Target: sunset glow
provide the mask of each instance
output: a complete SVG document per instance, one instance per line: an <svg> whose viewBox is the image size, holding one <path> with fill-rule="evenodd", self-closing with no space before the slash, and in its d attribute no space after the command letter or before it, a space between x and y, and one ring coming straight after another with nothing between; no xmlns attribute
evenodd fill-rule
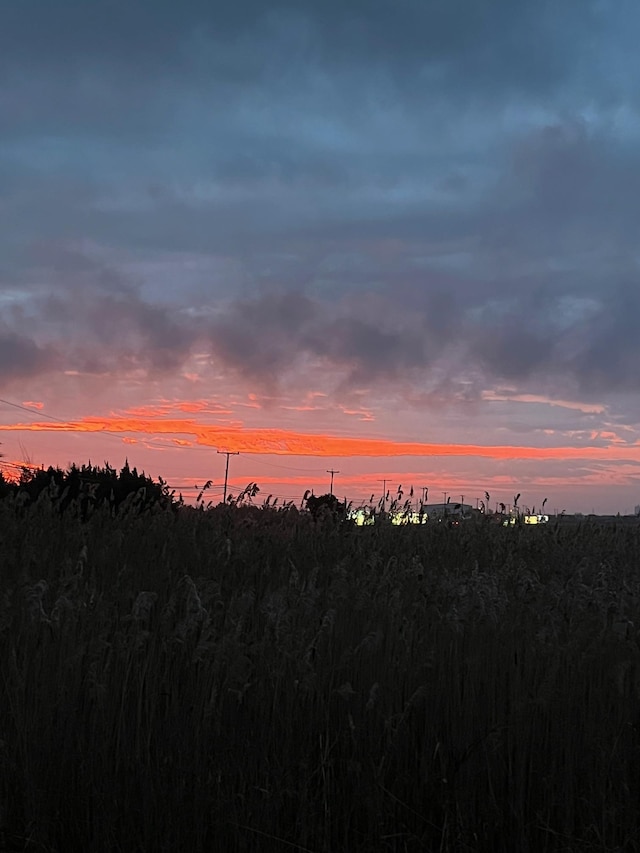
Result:
<svg viewBox="0 0 640 853"><path fill-rule="evenodd" d="M549 501L568 510L632 513L640 502L640 300L635 223L640 221L640 149L635 118L640 57L631 34L640 12L615 3L526 4L450 4L359 4L249 0L240 10L167 0L111 3L109 15L91 14L89 3L12 3L2 53L4 126L0 147L0 426L4 471L15 471L15 460L64 466L89 460L131 464L182 487L213 479L220 497L220 451L238 452L229 469L234 490L259 481L285 496L328 488L327 469L336 469L335 486L356 500L405 482L442 492Z"/></svg>
<svg viewBox="0 0 640 853"><path fill-rule="evenodd" d="M189 447L193 444L243 453L319 457L433 457L466 456L500 460L521 460L525 459L550 460L573 459L640 462L640 442L630 446L611 445L603 447L592 446L576 447L567 446L547 447L435 444L304 434L278 429L247 429L203 425L191 420L179 420L120 418L87 418L74 422L43 422L0 425L0 431L49 432L129 433L148 435L169 435L177 446ZM193 435L194 442L176 436Z"/></svg>

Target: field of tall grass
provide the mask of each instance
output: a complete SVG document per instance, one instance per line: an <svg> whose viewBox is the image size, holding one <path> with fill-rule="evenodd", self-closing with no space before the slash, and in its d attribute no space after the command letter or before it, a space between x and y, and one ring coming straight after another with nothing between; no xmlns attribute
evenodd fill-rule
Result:
<svg viewBox="0 0 640 853"><path fill-rule="evenodd" d="M518 853L640 850L640 530L634 525L514 528L469 524L450 530L441 525L358 528L314 521L304 513L222 506L206 512L188 508L115 512L103 507L82 522L71 510L60 514L48 494L26 507L11 499L0 503L0 850L103 853L150 851L482 851Z"/></svg>

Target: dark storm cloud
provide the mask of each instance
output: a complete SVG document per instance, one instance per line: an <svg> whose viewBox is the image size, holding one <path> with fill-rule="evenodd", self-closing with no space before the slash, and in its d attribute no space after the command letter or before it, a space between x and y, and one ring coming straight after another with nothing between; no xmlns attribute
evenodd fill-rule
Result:
<svg viewBox="0 0 640 853"><path fill-rule="evenodd" d="M63 327L68 325L67 316L82 328L81 334L74 333L85 344L75 350L82 369L96 371L102 369L141 368L151 373L174 371L179 368L188 356L192 342L189 330L173 317L166 308L146 303L133 291L117 293L97 292L80 293L76 291L67 294L49 297L46 302L46 319L49 326L57 322Z"/></svg>
<svg viewBox="0 0 640 853"><path fill-rule="evenodd" d="M640 279L637 275L634 281L610 285L606 291L596 294L592 291L581 297L575 288L573 294L540 290L520 298L513 298L504 310L494 303L487 306L486 315L467 328L466 345L469 355L484 368L486 377L525 382L532 379L547 390L560 392L564 389L590 397L601 396L616 391L637 393L640 389L640 339L637 333L637 319L640 315Z"/></svg>
<svg viewBox="0 0 640 853"><path fill-rule="evenodd" d="M640 390L640 337L638 333L638 321L640 317L640 276L628 285L613 287L603 298L600 310L577 330L578 345L570 355L569 369L577 378L581 388L588 392L605 393L613 389L636 392Z"/></svg>
<svg viewBox="0 0 640 853"><path fill-rule="evenodd" d="M214 356L251 380L273 383L296 371L305 358L324 365L352 386L377 380L391 380L416 370L429 368L437 359L445 332L442 312L436 295L433 299L433 309L413 317L398 309L386 298L353 302L347 299L331 303L296 293L278 293L233 303L208 326L208 335ZM450 329L454 323L452 313L445 321Z"/></svg>
<svg viewBox="0 0 640 853"><path fill-rule="evenodd" d="M298 294L279 293L233 303L209 325L210 342L214 356L249 379L262 383L273 383L295 372L306 357L326 365L327 370L342 376L352 385L383 379L391 380L408 370L429 367L428 316L420 315L418 323L394 310L391 304L383 302L377 304L375 312L363 312L362 307L330 304Z"/></svg>
<svg viewBox="0 0 640 853"><path fill-rule="evenodd" d="M607 294L556 292L551 287L489 296L454 287L451 280L423 281L422 288L410 283L358 298L347 293L332 300L293 291L274 293L207 306L190 313L150 301L123 275L77 251L46 251L47 262L65 282L51 294L37 287L19 306L2 310L5 328L29 327L29 337L6 331L0 335L0 370L6 378L65 369L93 373L114 373L130 369L158 375L178 371L194 349L210 351L214 364L230 369L259 387L284 385L306 365L322 367L336 387L369 387L381 382L410 381L418 389L438 375L438 386L447 388L448 397L476 398L487 384L507 380L561 395L567 389L587 395L640 391L640 339L636 331L640 311L640 287L619 285Z"/></svg>
<svg viewBox="0 0 640 853"><path fill-rule="evenodd" d="M55 353L47 348L38 346L36 342L28 335L16 333L0 325L0 383L4 384L54 370L58 365Z"/></svg>
<svg viewBox="0 0 640 853"><path fill-rule="evenodd" d="M23 364L33 374L54 369L101 373L130 369L159 373L177 370L188 356L193 343L192 330L172 308L149 303L141 297L137 288L117 271L80 251L47 245L41 248L38 259L55 275L56 285L52 291L33 282L31 290L23 288L21 300L8 303L0 314L6 322L16 326L28 326L39 345L16 337L16 365ZM0 355L10 364L9 355L11 348L8 341L0 350ZM54 360L46 353L53 350L58 354Z"/></svg>
<svg viewBox="0 0 640 853"><path fill-rule="evenodd" d="M285 381L307 358L326 365L328 371L354 386L408 378L418 386L436 371L452 393L463 388L478 395L488 383L499 381L534 382L533 386L552 394L569 390L589 396L617 391L636 392L640 389L640 340L637 334L637 319L640 313L640 288L618 287L606 297L584 299L546 291L494 301L479 299L472 305L435 293L431 301L422 294L415 301L414 310L401 309L389 297L377 300L372 311L343 302L330 304L296 294L277 294L233 303L208 326L213 356L250 380L260 383Z"/></svg>

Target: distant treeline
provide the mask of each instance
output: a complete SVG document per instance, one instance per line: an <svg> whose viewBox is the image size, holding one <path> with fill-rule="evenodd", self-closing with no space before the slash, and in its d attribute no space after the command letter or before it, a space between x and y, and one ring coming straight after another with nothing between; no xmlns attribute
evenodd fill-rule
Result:
<svg viewBox="0 0 640 853"><path fill-rule="evenodd" d="M51 466L39 469L23 466L17 480L9 480L0 471L0 499L12 499L22 508L47 498L58 512L75 512L85 521L96 507L108 506L115 513L132 510L143 511L153 509L177 509L184 506L182 495L176 494L160 476L157 481L129 466L128 461L119 471L106 462L103 466L89 464L73 464L66 470ZM303 498L304 505L314 519L345 521L347 510L346 503L329 494L317 496L308 491ZM251 503L260 490L256 483L251 483L235 497L228 495L227 504L248 512L257 512L259 508ZM198 509L212 509L213 501L205 502L205 493L211 485L210 480L201 490L196 503ZM259 509L276 510L276 500L272 503L269 496ZM278 510L295 510L293 503L284 503Z"/></svg>
<svg viewBox="0 0 640 853"><path fill-rule="evenodd" d="M170 490L166 482L160 477L157 482L143 472L139 474L135 467L131 469L127 461L119 471L106 463L102 467L90 463L79 466L73 463L67 470L55 467L35 469L24 466L17 480L11 482L0 472L0 499L13 498L21 504L26 505L36 501L47 494L61 512L73 506L84 516L93 508L107 504L117 512L126 502L127 508L134 505L143 510L154 506L168 508L182 503L182 498Z"/></svg>

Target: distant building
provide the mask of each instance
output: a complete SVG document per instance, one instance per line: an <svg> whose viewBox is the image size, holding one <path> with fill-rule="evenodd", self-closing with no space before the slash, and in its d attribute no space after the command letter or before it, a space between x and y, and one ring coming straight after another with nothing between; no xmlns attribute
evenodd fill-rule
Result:
<svg viewBox="0 0 640 853"><path fill-rule="evenodd" d="M392 524L398 525L407 524L424 524L429 521L434 522L445 520L458 521L471 519L477 512L471 505L465 504L442 503L418 505L417 509L408 509L404 507L384 513ZM381 516L381 512L370 507L360 507L350 512L350 518L359 526L373 525L377 516Z"/></svg>
<svg viewBox="0 0 640 853"><path fill-rule="evenodd" d="M424 505L424 510L431 519L451 518L466 519L470 519L477 511L469 504L454 503L450 502L448 503L437 503Z"/></svg>

